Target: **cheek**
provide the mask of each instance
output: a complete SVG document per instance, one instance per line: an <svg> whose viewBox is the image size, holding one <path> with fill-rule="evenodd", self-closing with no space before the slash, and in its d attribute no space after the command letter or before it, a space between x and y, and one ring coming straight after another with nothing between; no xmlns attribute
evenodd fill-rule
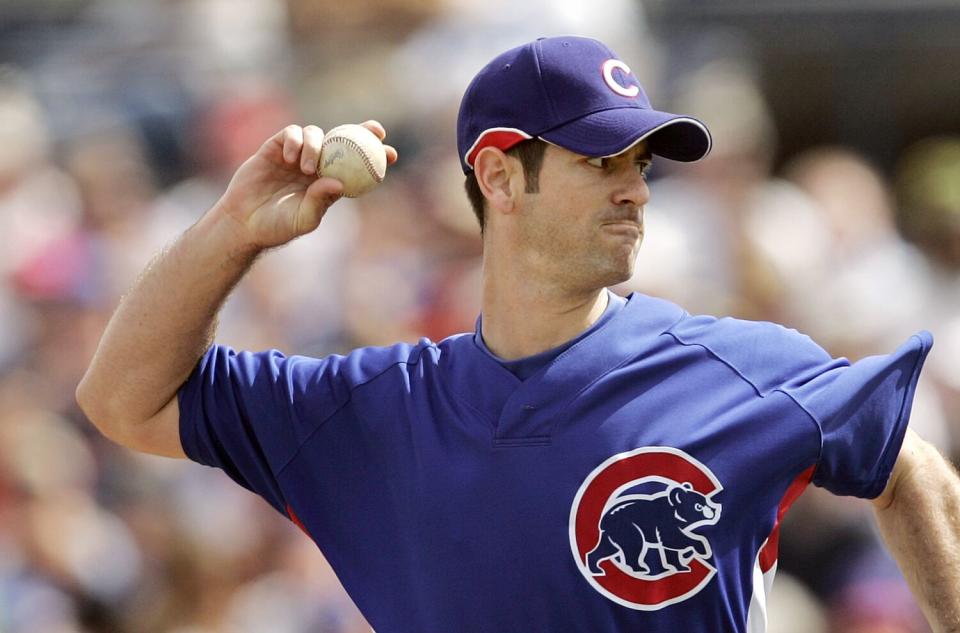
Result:
<svg viewBox="0 0 960 633"><path fill-rule="evenodd" d="M591 199L587 194L587 188L569 182L562 186L550 186L548 182L541 181L540 193L525 194L524 205L524 231L529 238L534 236L544 241L543 248L551 250L571 249L587 241L594 239L590 232L595 233L596 216L604 207L595 195Z"/></svg>

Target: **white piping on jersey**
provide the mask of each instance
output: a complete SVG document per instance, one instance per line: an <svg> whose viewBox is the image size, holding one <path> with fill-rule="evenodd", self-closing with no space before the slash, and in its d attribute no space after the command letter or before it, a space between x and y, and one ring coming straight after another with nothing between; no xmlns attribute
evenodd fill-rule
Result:
<svg viewBox="0 0 960 633"><path fill-rule="evenodd" d="M766 633L768 629L768 602L777 568L777 560L767 572L762 572L760 564L760 553L758 552L753 568L752 579L753 588L747 616L746 633Z"/></svg>

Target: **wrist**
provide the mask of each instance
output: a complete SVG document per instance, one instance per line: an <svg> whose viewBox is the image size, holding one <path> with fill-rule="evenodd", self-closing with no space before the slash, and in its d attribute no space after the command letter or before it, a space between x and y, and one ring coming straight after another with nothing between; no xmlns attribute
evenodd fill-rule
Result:
<svg viewBox="0 0 960 633"><path fill-rule="evenodd" d="M222 198L197 222L194 228L203 234L204 240L216 245L218 251L225 254L231 258L248 259L256 258L266 247L255 240L249 228L227 209Z"/></svg>

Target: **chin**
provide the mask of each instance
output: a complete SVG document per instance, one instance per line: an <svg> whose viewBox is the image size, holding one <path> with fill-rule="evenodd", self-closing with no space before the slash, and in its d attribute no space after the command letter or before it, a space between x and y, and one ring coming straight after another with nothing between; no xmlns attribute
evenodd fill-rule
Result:
<svg viewBox="0 0 960 633"><path fill-rule="evenodd" d="M640 243L636 242L631 244L621 243L612 248L610 244L600 244L593 249L584 253L585 257L579 257L566 260L569 279L578 278L577 285L586 288L598 288L615 286L632 279Z"/></svg>
<svg viewBox="0 0 960 633"><path fill-rule="evenodd" d="M617 254L612 257L610 264L610 276L614 281L607 285L613 285L625 282L632 278L635 270L635 266L639 248L639 242L634 247L626 251Z"/></svg>
<svg viewBox="0 0 960 633"><path fill-rule="evenodd" d="M605 286L609 287L618 285L629 281L633 276L633 265L627 271L619 271L618 274L612 275Z"/></svg>
<svg viewBox="0 0 960 633"><path fill-rule="evenodd" d="M628 281L633 277L635 266L635 256L626 261L610 262L611 265L604 270L599 281L598 286L607 287L615 286Z"/></svg>

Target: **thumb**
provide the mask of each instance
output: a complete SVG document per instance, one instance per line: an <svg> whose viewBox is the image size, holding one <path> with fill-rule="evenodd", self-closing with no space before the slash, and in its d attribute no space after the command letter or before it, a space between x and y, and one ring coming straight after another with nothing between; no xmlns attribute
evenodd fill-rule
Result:
<svg viewBox="0 0 960 633"><path fill-rule="evenodd" d="M334 178L322 177L312 183L305 192L297 213L297 234L301 235L316 229L329 207L342 197L343 188L342 183Z"/></svg>

